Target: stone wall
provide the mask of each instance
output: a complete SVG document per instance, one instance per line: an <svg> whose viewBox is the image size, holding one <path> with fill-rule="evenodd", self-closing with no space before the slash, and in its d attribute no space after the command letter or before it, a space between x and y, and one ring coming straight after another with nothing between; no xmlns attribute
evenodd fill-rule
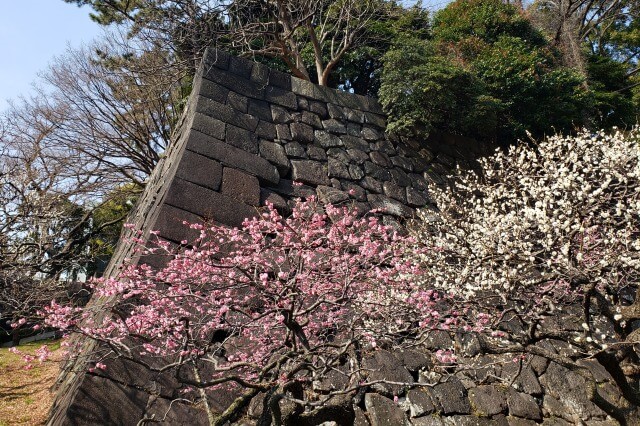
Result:
<svg viewBox="0 0 640 426"><path fill-rule="evenodd" d="M423 142L385 133L385 117L376 100L321 87L221 51L211 50L205 55L180 127L168 152L158 165L129 221L146 233L156 229L162 238L176 243L193 238L181 222L208 220L236 227L269 202L285 213L295 197L317 195L322 202L348 203L364 211L378 208L389 222L399 222L413 215L415 208L430 206L429 189L446 184L446 179L456 166L471 167L475 158L488 152L489 148L466 138L438 134ZM375 425L488 424L495 423L525 425L544 421L565 425L580 417L600 422L607 419L582 393L580 379L558 365L539 360L520 368L510 360L480 356L473 341L461 336L459 341L444 335L434 337L422 350L397 353L379 350L365 361L381 379L406 382L424 381L432 362L431 351L456 345L465 351L470 366L477 362L485 366L466 375L457 375L437 386L398 392L384 387L372 388L344 413L327 419L341 424ZM132 363L112 359L106 371L88 374L82 363L68 364L59 380L57 397L49 425L134 425L144 418L163 418L167 424L207 424L203 411L191 406L170 401L180 396L179 385L168 375L153 374ZM114 276L126 258L134 256L124 237L106 273ZM229 395L218 393L211 397L213 407L222 410L232 402ZM147 257L141 260L159 268L163 258ZM88 355L99 349L89 341L81 341ZM314 424L310 419L298 418L293 424ZM566 400L563 385L571 387L571 400Z"/></svg>

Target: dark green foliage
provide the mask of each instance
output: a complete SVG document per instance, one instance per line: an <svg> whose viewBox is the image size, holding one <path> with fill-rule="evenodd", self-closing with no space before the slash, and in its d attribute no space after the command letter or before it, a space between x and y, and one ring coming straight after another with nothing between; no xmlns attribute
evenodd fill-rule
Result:
<svg viewBox="0 0 640 426"><path fill-rule="evenodd" d="M415 130L426 133L435 128L482 139L496 139L507 142L526 137L526 131L536 136L557 131L569 131L585 122L585 112L589 109L587 91L579 74L560 65L557 53L548 45L543 36L512 6L504 4L498 0L457 0L435 16L432 38L423 41L416 38L399 40L386 55L380 95L381 102L389 115L389 128L400 130Z"/></svg>

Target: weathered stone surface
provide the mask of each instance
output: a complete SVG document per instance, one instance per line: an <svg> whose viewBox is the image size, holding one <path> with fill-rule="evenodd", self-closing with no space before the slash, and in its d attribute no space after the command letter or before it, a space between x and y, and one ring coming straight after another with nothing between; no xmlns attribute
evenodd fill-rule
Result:
<svg viewBox="0 0 640 426"><path fill-rule="evenodd" d="M292 168L292 180L312 185L330 185L328 174L327 166L319 162L310 160L291 160Z"/></svg>
<svg viewBox="0 0 640 426"><path fill-rule="evenodd" d="M510 380L515 377L513 384L513 387L523 392L533 395L539 395L543 392L539 381L530 365L526 364L519 368L518 364L513 362L508 362L503 365L501 376Z"/></svg>
<svg viewBox="0 0 640 426"><path fill-rule="evenodd" d="M255 206L259 206L260 202L260 186L257 178L239 170L227 167L225 167L223 171L223 176L222 180L221 193L227 195L248 205Z"/></svg>
<svg viewBox="0 0 640 426"><path fill-rule="evenodd" d="M253 132L233 126L229 125L227 128L226 138L226 142L244 151L254 154L258 154L258 143L257 136Z"/></svg>
<svg viewBox="0 0 640 426"><path fill-rule="evenodd" d="M395 157L391 157L391 161L394 166L400 167L405 170L409 172L413 171L414 165L413 161L403 156L393 156Z"/></svg>
<svg viewBox="0 0 640 426"><path fill-rule="evenodd" d="M374 354L363 361L364 368L368 374L369 380L374 381L380 380L398 383L405 383L409 384L415 382L410 373L401 365L400 361L389 352L385 350L377 350ZM373 384L371 387L379 392L389 396L400 395L405 392L405 387L399 384L382 383Z"/></svg>
<svg viewBox="0 0 640 426"><path fill-rule="evenodd" d="M338 204L349 200L349 195L342 191L329 186L319 185L316 189L319 200L325 203L334 204Z"/></svg>
<svg viewBox="0 0 640 426"><path fill-rule="evenodd" d="M314 142L314 132L312 127L307 124L303 123L291 123L290 127L291 133L293 140L306 144Z"/></svg>
<svg viewBox="0 0 640 426"><path fill-rule="evenodd" d="M369 160L369 156L363 151L358 149L348 149L346 150L352 162L354 162L357 164L362 164L366 161Z"/></svg>
<svg viewBox="0 0 640 426"><path fill-rule="evenodd" d="M418 417L430 414L436 412L436 406L433 401L433 398L429 389L427 388L418 388L412 389L407 393L407 402L409 406L411 417Z"/></svg>
<svg viewBox="0 0 640 426"><path fill-rule="evenodd" d="M260 206L266 206L267 204L271 204L277 209L281 212L288 213L290 210L286 201L283 197L272 191L267 189L261 188L260 193Z"/></svg>
<svg viewBox="0 0 640 426"><path fill-rule="evenodd" d="M306 185L294 184L292 180L281 179L279 184L275 187L269 188L271 190L288 198L297 197L301 197L305 198L307 197L316 195L316 192L314 188Z"/></svg>
<svg viewBox="0 0 640 426"><path fill-rule="evenodd" d="M318 129L322 129L323 127L322 122L319 117L315 114L308 111L303 111L301 117L301 121L306 124L311 126L314 128Z"/></svg>
<svg viewBox="0 0 640 426"><path fill-rule="evenodd" d="M366 153L370 151L371 147L368 142L360 138L348 135L344 135L340 137L342 142L347 149L354 149L362 151Z"/></svg>
<svg viewBox="0 0 640 426"><path fill-rule="evenodd" d="M361 131L361 126L357 124L353 123L347 123L347 135L353 136L356 137L360 135Z"/></svg>
<svg viewBox="0 0 640 426"><path fill-rule="evenodd" d="M354 408L354 412L355 416L353 426L370 426L370 423L364 412L360 407L356 406Z"/></svg>
<svg viewBox="0 0 640 426"><path fill-rule="evenodd" d="M480 416L493 416L497 414L506 412L507 408L507 394L506 389L491 385L486 385L473 388L469 390L469 400L474 413Z"/></svg>
<svg viewBox="0 0 640 426"><path fill-rule="evenodd" d="M292 78L290 74L275 70L270 69L269 74L269 84L287 91L291 90L291 80Z"/></svg>
<svg viewBox="0 0 640 426"><path fill-rule="evenodd" d="M328 171L329 177L342 178L349 179L350 177L348 165L344 163L337 159L329 157L328 162Z"/></svg>
<svg viewBox="0 0 640 426"><path fill-rule="evenodd" d="M520 418L517 417L507 416L506 419L509 426L536 426L538 423L534 421Z"/></svg>
<svg viewBox="0 0 640 426"><path fill-rule="evenodd" d="M369 141L373 141L377 140L381 138L381 133L377 131L370 127L364 127L362 130L361 135L364 139Z"/></svg>
<svg viewBox="0 0 640 426"><path fill-rule="evenodd" d="M292 93L284 89L278 87L268 86L264 92L264 99L267 101L286 107L290 109L295 109L297 106L297 100L296 96Z"/></svg>
<svg viewBox="0 0 640 426"><path fill-rule="evenodd" d="M373 151L369 153L371 160L373 163L386 168L390 167L392 165L390 160L388 156L385 153L377 151Z"/></svg>
<svg viewBox="0 0 640 426"><path fill-rule="evenodd" d="M145 417L149 419L163 419L164 423L179 426L188 426L200 424L207 424L207 414L202 408L193 404L187 404L183 402L165 398L157 398L152 395L145 413Z"/></svg>
<svg viewBox="0 0 640 426"><path fill-rule="evenodd" d="M383 183L384 194L391 198L392 198L404 204L408 203L407 202L405 189L392 182L387 181Z"/></svg>
<svg viewBox="0 0 640 426"><path fill-rule="evenodd" d="M185 151L175 176L193 183L215 190L219 189L222 177L222 167L220 163L205 156L189 151Z"/></svg>
<svg viewBox="0 0 640 426"><path fill-rule="evenodd" d="M406 188L406 196L407 204L412 207L421 207L427 204L428 198L423 193L412 188Z"/></svg>
<svg viewBox="0 0 640 426"><path fill-rule="evenodd" d="M187 149L192 151L220 161L224 165L238 168L254 175L266 183L277 185L279 179L279 175L275 167L266 160L256 155L251 154L229 145L225 144L199 132L192 131L187 142Z"/></svg>
<svg viewBox="0 0 640 426"><path fill-rule="evenodd" d="M388 181L392 178L390 172L386 169L371 162L367 161L364 164L364 166L366 175L371 176L378 180L383 181Z"/></svg>
<svg viewBox="0 0 640 426"><path fill-rule="evenodd" d="M369 176L365 176L360 182L360 186L367 190L371 192L378 193L382 193L383 191L382 183L379 181Z"/></svg>
<svg viewBox="0 0 640 426"><path fill-rule="evenodd" d="M262 140L259 144L259 148L260 156L266 159L276 166L281 176L285 176L290 170L290 163L284 148L281 144Z"/></svg>
<svg viewBox="0 0 640 426"><path fill-rule="evenodd" d="M381 426L404 425L406 421L406 418L401 408L391 400L381 395L373 393L367 393L365 396L365 405L372 426Z"/></svg>
<svg viewBox="0 0 640 426"><path fill-rule="evenodd" d="M441 416L437 415L429 415L427 416L411 419L411 425L416 426L445 426Z"/></svg>
<svg viewBox="0 0 640 426"><path fill-rule="evenodd" d="M277 105L270 105L271 110L271 114L273 122L277 124L287 124L293 122L293 117L290 112L286 109Z"/></svg>
<svg viewBox="0 0 640 426"><path fill-rule="evenodd" d="M208 135L220 140L224 140L225 136L225 130L226 126L225 123L219 120L200 113L195 113L192 128L201 132Z"/></svg>
<svg viewBox="0 0 640 426"><path fill-rule="evenodd" d="M328 132L338 134L345 134L346 132L346 125L341 122L334 119L327 119L329 120L325 120L322 122L324 129Z"/></svg>
<svg viewBox="0 0 640 426"><path fill-rule="evenodd" d="M248 98L232 91L228 95L226 100L226 104L232 108L238 111L243 113L247 113L248 109Z"/></svg>
<svg viewBox="0 0 640 426"><path fill-rule="evenodd" d="M348 170L350 178L356 181L361 180L364 176L364 172L361 167L358 166L353 164L348 165Z"/></svg>
<svg viewBox="0 0 640 426"><path fill-rule="evenodd" d="M530 395L513 391L511 391L508 397L509 415L537 421L542 420L541 410L534 398Z"/></svg>
<svg viewBox="0 0 640 426"><path fill-rule="evenodd" d="M330 134L324 131L317 130L314 134L316 140L323 148L327 149L329 148L342 146L343 144L342 140L338 137Z"/></svg>
<svg viewBox="0 0 640 426"><path fill-rule="evenodd" d="M445 426L496 426L496 422L491 419L484 418L473 416L467 416L456 415L448 417L444 417L443 420Z"/></svg>
<svg viewBox="0 0 640 426"><path fill-rule="evenodd" d="M277 138L284 141L288 141L292 140L291 132L290 129L289 125L281 124L277 124L276 127Z"/></svg>
<svg viewBox="0 0 640 426"><path fill-rule="evenodd" d="M342 189L346 192L353 198L357 200L362 202L366 201L366 193L364 189L358 185L350 181L344 180L340 182Z"/></svg>
<svg viewBox="0 0 640 426"><path fill-rule="evenodd" d="M433 393L437 399L444 414L470 414L471 409L467 395L467 391L460 381L456 377L451 377L447 382L439 384L433 387Z"/></svg>
<svg viewBox="0 0 640 426"><path fill-rule="evenodd" d="M260 121L257 126L255 132L257 137L266 139L273 140L277 138L277 133L276 126L269 122L264 121Z"/></svg>
<svg viewBox="0 0 640 426"><path fill-rule="evenodd" d="M323 161L327 160L327 156L325 150L317 146L313 145L308 145L306 148L307 153L309 158L315 160L319 160Z"/></svg>
<svg viewBox="0 0 640 426"><path fill-rule="evenodd" d="M295 158L307 158L306 152L303 146L297 142L289 142L284 145L285 151L288 157Z"/></svg>
<svg viewBox="0 0 640 426"><path fill-rule="evenodd" d="M328 105L327 103L328 114L330 117L336 119L341 120L345 118L344 109L341 107L337 105L330 103Z"/></svg>
<svg viewBox="0 0 640 426"><path fill-rule="evenodd" d="M249 114L258 118L261 120L265 120L268 121L272 120L271 108L269 103L261 100L254 99L250 99L248 105L248 114Z"/></svg>
<svg viewBox="0 0 640 426"><path fill-rule="evenodd" d="M226 195L221 194L196 185L175 177L170 188L165 202L170 205L187 211L199 216L207 220L213 220L220 223L233 226L240 226L245 218L249 218L254 216L258 213L254 208Z"/></svg>

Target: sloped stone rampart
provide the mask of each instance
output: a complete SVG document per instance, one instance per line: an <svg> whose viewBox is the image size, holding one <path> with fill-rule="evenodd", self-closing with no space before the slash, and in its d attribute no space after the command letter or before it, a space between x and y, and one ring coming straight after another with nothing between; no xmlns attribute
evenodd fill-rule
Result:
<svg viewBox="0 0 640 426"><path fill-rule="evenodd" d="M440 134L421 141L385 133L386 119L378 103L372 99L325 88L217 50L209 50L194 81L193 91L172 144L150 178L145 192L128 220L148 236L151 230L159 231L160 237L174 243L195 238L182 222L212 221L238 227L245 218L255 215L268 202L287 213L294 198L316 195L324 202L352 205L364 211L379 209L392 224L412 216L415 208L430 206L429 189L444 185L455 167L471 168L476 157L487 154L490 149L466 138ZM458 374L433 387L407 389L394 385L374 386L356 402L328 407L323 415L324 424L392 425L471 425L486 424L527 425L542 422L563 425L579 420L596 425L610 420L581 394L579 376L569 395L562 395L561 380L571 374L558 365L537 361L514 370L513 361L478 355L472 342L434 335L422 348L395 354L382 348L365 361L375 377L398 383L425 382L433 361L432 351L457 345L467 351L470 374ZM179 386L169 375L154 374L132 363L114 360L105 372L87 373L81 363L67 365L58 382L58 392L49 425L137 425L143 418L165 419L165 424L207 425L203 410L173 400L180 397ZM105 274L113 277L127 259L135 258L125 234ZM220 393L211 398L212 407L221 411L232 402L231 395ZM253 425L260 416L260 401L251 402L245 421ZM146 257L140 260L156 267L162 266L163 258ZM302 415L294 419L292 424L317 424ZM96 349L94 343L83 341L87 355ZM611 398L619 398L618 392L611 388Z"/></svg>

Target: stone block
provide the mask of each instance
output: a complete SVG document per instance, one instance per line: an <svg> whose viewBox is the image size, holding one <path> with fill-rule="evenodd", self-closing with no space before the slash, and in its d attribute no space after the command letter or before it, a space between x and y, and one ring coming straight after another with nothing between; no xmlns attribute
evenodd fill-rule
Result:
<svg viewBox="0 0 640 426"><path fill-rule="evenodd" d="M396 168L392 168L389 170L391 177L391 181L402 187L409 187L412 182L408 175L402 169Z"/></svg>
<svg viewBox="0 0 640 426"><path fill-rule="evenodd" d="M371 192L378 193L382 193L383 191L382 182L378 181L372 177L368 176L365 176L360 182L360 186L367 190Z"/></svg>
<svg viewBox="0 0 640 426"><path fill-rule="evenodd" d="M200 113L195 113L192 125L192 129L194 129L200 132L221 140L224 140L226 132L226 126L224 122Z"/></svg>
<svg viewBox="0 0 640 426"><path fill-rule="evenodd" d="M280 88L275 86L267 86L264 92L264 99L269 102L274 103L279 105L293 110L297 108L297 99L295 95L291 92Z"/></svg>
<svg viewBox="0 0 640 426"><path fill-rule="evenodd" d="M250 99L248 105L248 114L258 118L259 119L265 121L272 121L272 114L271 109L269 103L261 100Z"/></svg>
<svg viewBox="0 0 640 426"><path fill-rule="evenodd" d="M361 124L365 123L365 116L363 111L353 109L349 108L344 108L343 110L345 114L347 120L355 123L359 123Z"/></svg>
<svg viewBox="0 0 640 426"><path fill-rule="evenodd" d="M247 113L248 109L248 102L249 104L248 98L237 93L233 92L229 92L226 102L227 105L236 110L243 113Z"/></svg>
<svg viewBox="0 0 640 426"><path fill-rule="evenodd" d="M414 162L410 159L403 156L393 156L395 157L391 157L391 162L394 166L399 167L409 172L413 171L414 167Z"/></svg>
<svg viewBox="0 0 640 426"><path fill-rule="evenodd" d="M330 103L328 105L327 103L327 108L329 117L339 120L346 118L344 111L344 109L340 106Z"/></svg>
<svg viewBox="0 0 640 426"><path fill-rule="evenodd" d="M329 157L328 160L328 173L329 177L332 177L346 179L350 179L351 177L349 171L348 164L341 161L335 158Z"/></svg>
<svg viewBox="0 0 640 426"><path fill-rule="evenodd" d="M222 50L211 48L207 48L202 62L202 66L205 70L211 67L215 67L221 69L226 70L229 68L229 64L231 56L228 52Z"/></svg>
<svg viewBox="0 0 640 426"><path fill-rule="evenodd" d="M214 190L219 190L222 176L222 167L219 162L202 155L186 150L185 150L179 164L178 168L176 172L176 176L183 179Z"/></svg>
<svg viewBox="0 0 640 426"><path fill-rule="evenodd" d="M290 214L290 209L286 201L283 197L276 193L268 189L261 188L260 193L260 206L266 206L267 204L271 204L282 214Z"/></svg>
<svg viewBox="0 0 640 426"><path fill-rule="evenodd" d="M325 164L316 161L308 160L291 160L292 168L292 180L312 185L329 185L330 183L327 167Z"/></svg>
<svg viewBox="0 0 640 426"><path fill-rule="evenodd" d="M372 194L368 194L367 198L373 209L377 209L382 213L400 217L407 218L413 216L413 210L402 203L382 195Z"/></svg>
<svg viewBox="0 0 640 426"><path fill-rule="evenodd" d="M282 145L277 143L266 141L261 140L259 144L260 156L266 159L270 162L275 165L279 172L281 176L285 176L289 172L290 168L290 164L286 154L285 150Z"/></svg>
<svg viewBox="0 0 640 426"><path fill-rule="evenodd" d="M349 200L349 195L342 191L335 188L323 185L319 185L316 189L318 198L322 203L329 204L337 204L342 203Z"/></svg>
<svg viewBox="0 0 640 426"><path fill-rule="evenodd" d="M347 149L356 149L366 153L370 152L372 146L368 142L358 137L346 135L340 137L342 142Z"/></svg>
<svg viewBox="0 0 640 426"><path fill-rule="evenodd" d="M275 185L279 182L279 174L276 168L266 160L256 155L247 152L227 144L196 131L191 131L187 143L187 149L192 151L220 161L224 165L240 169L245 171L258 177L261 181Z"/></svg>
<svg viewBox="0 0 640 426"><path fill-rule="evenodd" d="M419 191L426 191L428 188L428 184L427 182L422 175L415 173L411 173L413 174L408 174L408 177L411 183L411 187Z"/></svg>
<svg viewBox="0 0 640 426"><path fill-rule="evenodd" d="M292 180L281 179L279 184L275 187L269 188L271 190L288 198L294 197L298 197L305 198L316 195L315 189L309 186L305 185L301 185L295 184Z"/></svg>
<svg viewBox="0 0 640 426"><path fill-rule="evenodd" d="M193 92L210 99L223 104L227 102L228 95L230 91L225 87L206 79L203 78L196 82L196 84L193 89Z"/></svg>
<svg viewBox="0 0 640 426"><path fill-rule="evenodd" d="M149 223L148 231L157 231L161 239L179 243L183 240L193 241L197 238L199 234L195 232L182 223L186 222L190 224L202 222L202 218L198 216L181 209L170 206L165 204L160 206L154 223Z"/></svg>
<svg viewBox="0 0 640 426"><path fill-rule="evenodd" d="M340 138L325 131L319 130L314 131L315 141L320 144L323 148L327 149L332 147L336 147L343 146L343 142Z"/></svg>
<svg viewBox="0 0 640 426"><path fill-rule="evenodd" d="M309 158L315 160L320 160L322 161L327 160L327 156L325 150L322 148L315 145L308 145L306 148L307 153Z"/></svg>
<svg viewBox="0 0 640 426"><path fill-rule="evenodd" d="M228 106L203 97L199 97L196 106L196 112L215 118L229 125L230 124L254 132L258 124L258 119L252 116L239 112Z"/></svg>
<svg viewBox="0 0 640 426"><path fill-rule="evenodd" d="M364 166L365 172L367 176L371 176L380 181L387 181L391 180L391 174L388 170L369 161L365 161Z"/></svg>
<svg viewBox="0 0 640 426"><path fill-rule="evenodd" d="M250 78L251 81L256 83L261 86L265 86L269 83L269 79L270 69L269 67L265 65L260 63L254 62Z"/></svg>
<svg viewBox="0 0 640 426"><path fill-rule="evenodd" d="M330 119L322 121L323 128L328 132L336 134L346 134L346 125L341 122L337 120L333 119Z"/></svg>
<svg viewBox="0 0 640 426"><path fill-rule="evenodd" d="M256 134L245 129L230 125L228 125L226 135L225 141L229 144L233 146L253 154L258 154L258 142Z"/></svg>
<svg viewBox="0 0 640 426"><path fill-rule="evenodd" d="M297 158L307 158L307 155L305 150L303 146L297 142L290 142L285 144L284 148L286 153L288 157Z"/></svg>
<svg viewBox="0 0 640 426"><path fill-rule="evenodd" d="M353 123L347 123L347 133L348 135L357 137L360 136L362 130L360 125Z"/></svg>
<svg viewBox="0 0 640 426"><path fill-rule="evenodd" d="M326 104L322 103L323 102L310 101L308 106L308 110L320 117L321 119L325 119L329 117L329 116Z"/></svg>
<svg viewBox="0 0 640 426"><path fill-rule="evenodd" d="M381 133L374 129L370 127L364 127L361 132L361 134L362 138L368 141L375 141L380 139L384 136Z"/></svg>
<svg viewBox="0 0 640 426"><path fill-rule="evenodd" d="M283 124L277 124L276 127L277 138L280 140L287 141L292 140L292 138L290 130L289 125Z"/></svg>
<svg viewBox="0 0 640 426"><path fill-rule="evenodd" d="M208 423L206 411L199 406L169 399L152 397L153 398L148 405L144 415L148 418L163 419L163 423L179 426L199 425Z"/></svg>
<svg viewBox="0 0 640 426"><path fill-rule="evenodd" d="M372 142L372 150L375 150L383 152L391 156L396 155L396 151L392 142L387 139L381 139L375 142Z"/></svg>
<svg viewBox="0 0 640 426"><path fill-rule="evenodd" d="M296 141L307 144L314 142L314 132L313 128L309 125L304 123L295 122L290 124L290 128L292 137L294 141Z"/></svg>
<svg viewBox="0 0 640 426"><path fill-rule="evenodd" d="M365 176L364 172L360 166L353 164L349 164L348 168L348 172L350 176L350 178L356 181L358 181L361 179Z"/></svg>
<svg viewBox="0 0 640 426"><path fill-rule="evenodd" d="M491 385L484 385L470 389L468 397L475 414L482 417L493 416L501 413L505 413L507 409L507 400L506 389Z"/></svg>
<svg viewBox="0 0 640 426"><path fill-rule="evenodd" d="M369 155L373 163L381 166L387 168L391 166L391 162L388 155L382 152L376 151L372 151Z"/></svg>
<svg viewBox="0 0 640 426"><path fill-rule="evenodd" d="M410 349L402 349L393 354L401 361L403 366L409 371L413 373L417 373L418 371L430 369L433 367L433 364L429 358L422 352L416 350Z"/></svg>
<svg viewBox="0 0 640 426"><path fill-rule="evenodd" d="M542 415L541 410L538 404L532 396L524 393L520 393L512 390L509 395L507 401L510 415L527 419L539 421L542 420Z"/></svg>
<svg viewBox="0 0 640 426"><path fill-rule="evenodd" d="M439 404L442 409L442 413L447 415L454 414L470 414L471 409L467 395L467 391L460 381L460 380L454 377L450 377L448 381L437 385L433 387L433 392Z"/></svg>
<svg viewBox="0 0 640 426"><path fill-rule="evenodd" d="M260 202L260 186L257 178L244 172L233 168L225 167L223 170L223 175L221 189L221 193L251 206L259 206Z"/></svg>
<svg viewBox="0 0 640 426"><path fill-rule="evenodd" d="M405 189L392 182L388 181L383 183L383 188L384 194L391 198L399 201L404 204L408 203L407 202Z"/></svg>
<svg viewBox="0 0 640 426"><path fill-rule="evenodd" d="M254 208L226 195L218 193L196 185L175 177L170 187L165 202L169 205L186 210L207 220L211 220L231 226L240 226L245 218L255 217L258 211Z"/></svg>
<svg viewBox="0 0 640 426"><path fill-rule="evenodd" d="M413 188L408 187L406 190L406 196L407 204L412 207L422 207L427 204L430 200L423 191L419 191Z"/></svg>
<svg viewBox="0 0 640 426"><path fill-rule="evenodd" d="M264 121L260 121L255 131L256 136L266 139L273 140L277 139L277 135L276 126L270 122Z"/></svg>
<svg viewBox="0 0 640 426"><path fill-rule="evenodd" d="M101 377L87 374L84 378L82 385L64 414L67 422L60 424L77 425L96 425L101 424L124 425L136 425L143 417L144 410L150 395L133 387L121 385L111 380Z"/></svg>
<svg viewBox="0 0 640 426"><path fill-rule="evenodd" d="M314 98L315 94L315 89L316 85L309 81L298 78L292 78L291 83L291 91L297 95L303 96L309 98Z"/></svg>
<svg viewBox="0 0 640 426"><path fill-rule="evenodd" d="M433 398L429 389L427 388L416 388L409 390L407 397L407 403L409 407L411 417L419 417L431 414L435 412L437 408L433 401Z"/></svg>
<svg viewBox="0 0 640 426"><path fill-rule="evenodd" d="M291 91L291 75L283 72L271 69L269 72L269 84L278 88L283 89L286 91Z"/></svg>
<svg viewBox="0 0 640 426"><path fill-rule="evenodd" d="M350 161L350 158L344 149L335 147L334 148L330 148L326 151L328 158L332 158L338 160L343 163L347 165Z"/></svg>
<svg viewBox="0 0 640 426"><path fill-rule="evenodd" d="M346 151L351 161L357 164L363 164L365 160L369 160L369 156L363 151L358 149L347 149Z"/></svg>
<svg viewBox="0 0 640 426"><path fill-rule="evenodd" d="M346 180L342 180L341 185L342 189L353 198L357 200L362 202L366 201L366 193L364 189L358 185L350 181Z"/></svg>
<svg viewBox="0 0 640 426"><path fill-rule="evenodd" d="M286 109L280 106L276 105L271 105L271 114L273 122L277 124L287 124L293 122L293 117L290 112Z"/></svg>
<svg viewBox="0 0 640 426"><path fill-rule="evenodd" d="M378 392L388 396L394 396L402 395L405 391L407 386L414 383L413 376L402 366L400 361L391 353L385 350L378 350L373 355L368 357L363 360L363 369L368 375L368 380L373 381L383 381L370 386ZM394 384L383 382L385 381L394 382Z"/></svg>
<svg viewBox="0 0 640 426"><path fill-rule="evenodd" d="M310 125L316 129L322 129L323 127L322 122L319 117L315 114L308 111L303 111L301 117L301 121L306 124Z"/></svg>
<svg viewBox="0 0 640 426"><path fill-rule="evenodd" d="M238 75L244 78L248 79L251 77L253 68L254 62L246 59L235 56L231 56L229 63L229 72L233 74Z"/></svg>
<svg viewBox="0 0 640 426"><path fill-rule="evenodd" d="M407 420L403 410L393 401L381 395L373 393L367 393L365 396L365 406L372 426L381 426L402 425L406 424Z"/></svg>
<svg viewBox="0 0 640 426"><path fill-rule="evenodd" d="M385 129L386 127L386 120L384 116L382 115L374 114L369 112L365 112L365 122L368 124L375 126L380 129Z"/></svg>
<svg viewBox="0 0 640 426"><path fill-rule="evenodd" d="M203 75L203 77L225 87L230 90L238 93L244 96L256 98L262 98L264 94L264 87L251 81L247 78L236 75L229 72L225 72L215 68L210 68L207 73Z"/></svg>

